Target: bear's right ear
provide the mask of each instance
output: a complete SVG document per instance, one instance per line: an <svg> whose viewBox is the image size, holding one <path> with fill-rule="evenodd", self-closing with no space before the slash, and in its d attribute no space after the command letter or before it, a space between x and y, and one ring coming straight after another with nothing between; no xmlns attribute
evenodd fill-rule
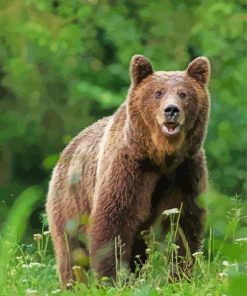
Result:
<svg viewBox="0 0 247 296"><path fill-rule="evenodd" d="M154 72L151 64L150 61L143 56L141 55L134 55L131 60L130 67L130 74L132 81L132 82L134 85L138 85L143 79L150 75Z"/></svg>
<svg viewBox="0 0 247 296"><path fill-rule="evenodd" d="M188 66L186 71L188 76L196 80L201 84L204 85L208 83L210 78L210 64L209 60L205 57L199 57L195 59L188 65Z"/></svg>

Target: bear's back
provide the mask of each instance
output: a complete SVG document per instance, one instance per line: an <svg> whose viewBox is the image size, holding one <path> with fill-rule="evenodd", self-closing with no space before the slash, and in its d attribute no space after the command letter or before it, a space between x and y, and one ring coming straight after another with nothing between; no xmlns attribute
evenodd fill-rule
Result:
<svg viewBox="0 0 247 296"><path fill-rule="evenodd" d="M99 145L104 134L105 128L111 117L111 115L100 120L83 130L75 137L71 141L61 154L60 158L53 171L52 177L49 186L47 202L64 199L68 199L71 189L77 187L81 190L86 190L85 194L90 200L92 197L95 184L95 180L97 165L97 161L100 145ZM85 182L85 180L90 180L90 182Z"/></svg>

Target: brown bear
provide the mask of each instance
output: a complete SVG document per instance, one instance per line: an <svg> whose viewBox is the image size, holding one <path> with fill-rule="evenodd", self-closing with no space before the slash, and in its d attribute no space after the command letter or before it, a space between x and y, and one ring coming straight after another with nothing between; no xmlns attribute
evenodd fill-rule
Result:
<svg viewBox="0 0 247 296"><path fill-rule="evenodd" d="M92 268L99 278L105 276L115 279L116 269L116 237L120 238L123 250L121 260L133 271L135 265L134 259L138 253L143 261L146 257L145 249L146 245L139 232L148 229L161 216L163 211L172 208L182 208L179 223L185 237L187 246L181 237L177 236L178 256L185 257L188 246L191 254L199 249L202 237L205 211L198 206L197 197L207 188L207 170L203 145L209 116L210 102L207 86L210 74L210 64L206 57L198 57L191 62L185 71L166 72L162 71L155 72L149 60L139 54L132 57L130 66L131 84L127 98L113 115L102 119L85 129L75 137L63 152L54 170L50 184L46 208L48 216L49 225L54 246L60 279L63 286L73 278L72 266L80 264L77 255L85 251L84 234L88 237L89 244L87 248ZM89 224L85 223L85 217L89 217ZM163 222L164 231L168 223ZM72 231L68 225L73 225Z"/></svg>

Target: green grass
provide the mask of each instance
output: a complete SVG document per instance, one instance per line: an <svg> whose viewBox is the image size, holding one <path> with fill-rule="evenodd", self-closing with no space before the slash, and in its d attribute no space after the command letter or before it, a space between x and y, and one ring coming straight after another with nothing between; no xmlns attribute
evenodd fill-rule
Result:
<svg viewBox="0 0 247 296"><path fill-rule="evenodd" d="M126 280L126 273L123 268L119 272L114 286L107 284L107 279L99 283L91 273L87 273L88 284L76 284L73 291L60 291L56 270L56 265L52 249L49 232L45 231L45 226L41 229L40 234L35 234L32 245L18 243L24 231L32 208L39 197L40 193L36 188L30 188L20 196L12 210L1 234L0 255L0 296L21 295L99 295L126 295L142 296L149 295L153 296L164 295L210 295L214 296L233 295L239 296L247 294L247 248L247 227L245 215L245 203L236 198L232 199L212 191L202 198L202 203L209 208L209 215L206 236L202 250L194 255L195 261L192 275L189 281L185 278L173 284L168 282L169 274L168 257L176 252L176 246L174 242L174 233L178 231L177 222L180 214L171 214L169 218L173 221L174 227L161 244L156 241L156 229L152 230L147 238L149 246L147 250L150 259L140 271L138 277L133 275Z"/></svg>

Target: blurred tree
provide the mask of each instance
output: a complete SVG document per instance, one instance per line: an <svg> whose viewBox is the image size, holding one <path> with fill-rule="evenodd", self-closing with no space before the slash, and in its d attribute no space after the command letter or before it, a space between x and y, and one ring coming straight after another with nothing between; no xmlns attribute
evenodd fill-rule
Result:
<svg viewBox="0 0 247 296"><path fill-rule="evenodd" d="M137 1L123 0L116 1L106 0L75 0L71 1L61 0L48 1L44 0L2 0L0 4L0 173L1 198L4 202L0 208L0 216L4 214L14 198L21 190L33 184L39 184L45 193L50 174L61 150L78 131L103 116L111 113L126 97L129 82L128 71L129 60L133 54L140 53L145 55L154 62L155 68L164 70L183 69L191 59L199 55L206 55L212 61L212 81L210 85L212 97L212 110L208 138L206 144L211 182L219 190L231 195L239 194L243 196L247 187L246 178L246 85L246 45L244 36L246 32L246 2L226 0L188 1L169 0Z"/></svg>

